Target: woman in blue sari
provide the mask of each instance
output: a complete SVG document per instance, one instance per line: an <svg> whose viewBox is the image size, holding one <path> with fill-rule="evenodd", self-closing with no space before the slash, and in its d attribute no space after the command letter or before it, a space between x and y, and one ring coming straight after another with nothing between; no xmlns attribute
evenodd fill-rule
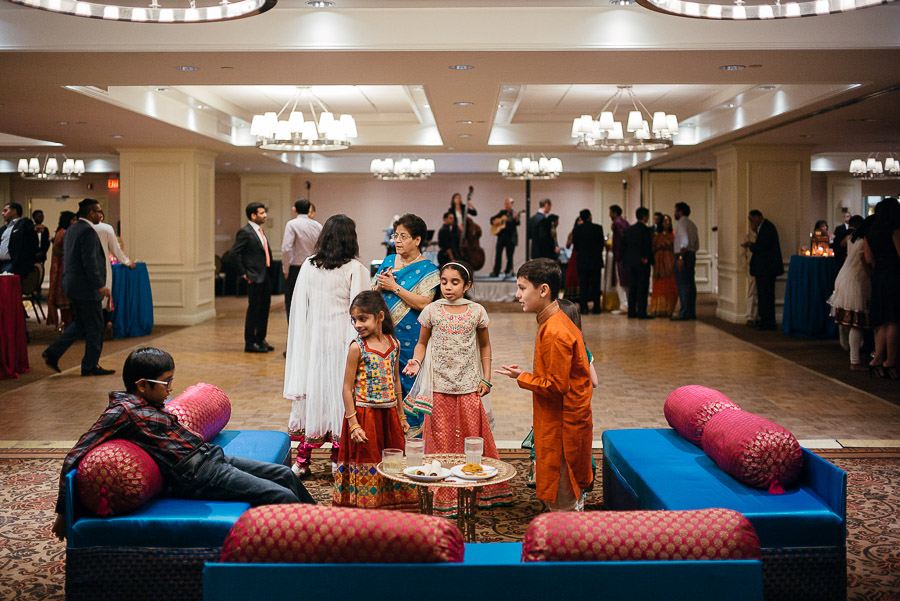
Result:
<svg viewBox="0 0 900 601"><path fill-rule="evenodd" d="M420 334L419 314L424 307L433 301L440 282L439 269L420 252L420 247L427 234L426 222L414 214L405 214L395 222L393 239L397 253L385 258L376 276L376 284L374 289L382 293L391 313L395 329L395 334L400 344L399 362L401 371L412 357ZM419 436L422 429L423 417L421 413L407 414L410 430L409 436ZM407 395L416 378L400 374L403 397Z"/></svg>

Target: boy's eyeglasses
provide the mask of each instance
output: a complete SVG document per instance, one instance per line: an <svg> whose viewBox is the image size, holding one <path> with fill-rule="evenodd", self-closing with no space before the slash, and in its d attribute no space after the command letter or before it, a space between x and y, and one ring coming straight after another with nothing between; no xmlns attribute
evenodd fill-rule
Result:
<svg viewBox="0 0 900 601"><path fill-rule="evenodd" d="M135 382L136 384L141 381L150 382L150 383L166 385L168 387L172 385L174 377L171 377L164 381L149 379L143 378Z"/></svg>

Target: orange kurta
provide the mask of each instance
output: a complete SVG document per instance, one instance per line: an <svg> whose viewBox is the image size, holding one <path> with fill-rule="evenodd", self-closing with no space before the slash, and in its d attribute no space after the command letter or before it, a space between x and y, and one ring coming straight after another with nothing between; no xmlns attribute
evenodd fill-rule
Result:
<svg viewBox="0 0 900 601"><path fill-rule="evenodd" d="M538 498L551 504L556 501L561 459L564 455L573 489L579 498L582 490L592 482L591 451L593 426L591 404L592 388L585 345L580 330L559 309L555 302L538 315L539 328L537 334L534 358L534 373L523 373L518 378L519 386L533 393L533 419L536 460L536 493Z"/></svg>

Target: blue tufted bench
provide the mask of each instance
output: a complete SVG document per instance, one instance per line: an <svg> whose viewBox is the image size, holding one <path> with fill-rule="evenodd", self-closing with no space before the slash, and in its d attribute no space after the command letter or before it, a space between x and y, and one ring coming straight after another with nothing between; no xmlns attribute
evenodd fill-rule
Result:
<svg viewBox="0 0 900 601"><path fill-rule="evenodd" d="M66 601L87 601L143 599L188 601L201 599L201 573L204 562L218 558L223 541L238 518L250 507L249 503L176 499L164 496L153 499L133 513L119 516L99 517L79 506L75 476L77 469L66 475L67 548L66 553ZM222 446L225 454L275 463L288 463L290 455L290 439L286 433L271 431L226 431L219 433L210 443Z"/></svg>
<svg viewBox="0 0 900 601"><path fill-rule="evenodd" d="M603 435L603 494L606 507L613 510L646 509L686 510L719 507L736 510L746 516L757 531L762 549L764 591L766 600L817 601L846 600L846 473L807 450L803 449L803 471L798 485L782 495L776 495L744 485L723 471L700 449L671 429L606 430Z"/></svg>

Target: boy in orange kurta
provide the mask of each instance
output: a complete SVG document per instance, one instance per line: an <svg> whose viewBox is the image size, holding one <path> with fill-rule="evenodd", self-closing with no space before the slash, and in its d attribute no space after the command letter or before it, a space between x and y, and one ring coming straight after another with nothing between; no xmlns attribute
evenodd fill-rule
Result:
<svg viewBox="0 0 900 601"><path fill-rule="evenodd" d="M525 372L516 365L504 365L496 372L516 379L520 387L533 392L533 420L536 457L536 496L550 505L551 510L581 510L583 506L583 490L592 483L591 451L593 426L592 422L590 366L581 332L560 310L556 301L561 283L561 272L556 262L548 259L537 259L525 263L517 273L517 298L526 312L536 312L539 326L534 352L534 373Z"/></svg>

